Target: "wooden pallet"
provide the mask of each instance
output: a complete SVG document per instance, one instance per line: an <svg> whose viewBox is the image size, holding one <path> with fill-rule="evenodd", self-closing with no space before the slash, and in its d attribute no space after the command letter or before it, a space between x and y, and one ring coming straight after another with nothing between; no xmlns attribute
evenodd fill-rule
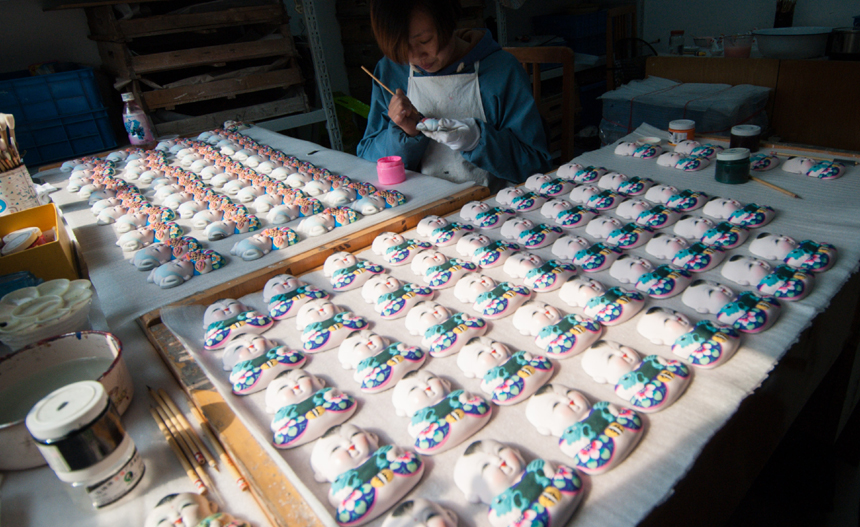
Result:
<svg viewBox="0 0 860 527"><path fill-rule="evenodd" d="M243 476L249 481L256 499L270 519L271 525L281 527L307 526L314 527L323 525L286 476L277 470L268 453L257 442L216 390L203 371L183 346L160 320L160 308L139 317L137 322L189 398L201 411L231 454ZM415 227L420 220L428 215L444 216L457 210L470 201L482 200L490 195L487 187L473 186L423 207L367 228L343 239L328 243L189 297L172 305L208 305L221 298L237 298L261 290L271 277L283 273L299 275L320 267L328 256L339 251L357 252L370 246L374 238L382 232L404 232Z"/></svg>

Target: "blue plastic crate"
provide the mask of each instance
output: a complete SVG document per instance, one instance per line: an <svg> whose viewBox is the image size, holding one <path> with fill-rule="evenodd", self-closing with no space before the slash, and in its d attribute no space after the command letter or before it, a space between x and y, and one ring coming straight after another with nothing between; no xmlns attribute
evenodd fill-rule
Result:
<svg viewBox="0 0 860 527"><path fill-rule="evenodd" d="M13 73L0 80L0 112L14 114L17 124L25 122L33 122L102 109L104 105L91 68L84 68L71 71L46 75L28 76L26 71ZM16 78L7 78L11 75Z"/></svg>
<svg viewBox="0 0 860 527"><path fill-rule="evenodd" d="M30 166L48 162L71 158L106 150L115 147L117 143L106 110L102 108L95 111L60 117L56 119L50 119L20 124L16 121L16 134L20 151L26 151L23 161Z"/></svg>

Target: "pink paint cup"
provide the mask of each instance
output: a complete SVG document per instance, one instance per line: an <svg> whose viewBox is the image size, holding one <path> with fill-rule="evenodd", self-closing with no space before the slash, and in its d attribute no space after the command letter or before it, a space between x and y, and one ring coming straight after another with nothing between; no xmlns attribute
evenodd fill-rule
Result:
<svg viewBox="0 0 860 527"><path fill-rule="evenodd" d="M377 164L377 168L378 180L381 185L395 185L405 181L405 170L403 162L400 156L389 156L378 159Z"/></svg>

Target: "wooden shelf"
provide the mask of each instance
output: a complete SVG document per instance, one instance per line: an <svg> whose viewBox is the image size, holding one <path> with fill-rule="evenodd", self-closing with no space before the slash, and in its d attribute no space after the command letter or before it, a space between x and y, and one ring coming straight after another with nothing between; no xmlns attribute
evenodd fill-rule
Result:
<svg viewBox="0 0 860 527"><path fill-rule="evenodd" d="M295 56L295 49L291 38L284 38L275 40L268 40L211 46L131 57L131 68L136 75L164 71L180 69L268 57L284 56L289 57Z"/></svg>

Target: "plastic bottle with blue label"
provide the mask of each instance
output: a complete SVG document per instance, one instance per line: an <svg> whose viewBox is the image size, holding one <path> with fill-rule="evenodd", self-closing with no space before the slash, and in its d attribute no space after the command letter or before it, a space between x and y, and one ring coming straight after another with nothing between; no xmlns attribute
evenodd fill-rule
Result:
<svg viewBox="0 0 860 527"><path fill-rule="evenodd" d="M147 114L143 110L135 101L134 93L122 93L122 100L124 101L123 114L123 122L128 135L129 140L132 145L139 145L154 142L154 137L152 131L152 125Z"/></svg>

